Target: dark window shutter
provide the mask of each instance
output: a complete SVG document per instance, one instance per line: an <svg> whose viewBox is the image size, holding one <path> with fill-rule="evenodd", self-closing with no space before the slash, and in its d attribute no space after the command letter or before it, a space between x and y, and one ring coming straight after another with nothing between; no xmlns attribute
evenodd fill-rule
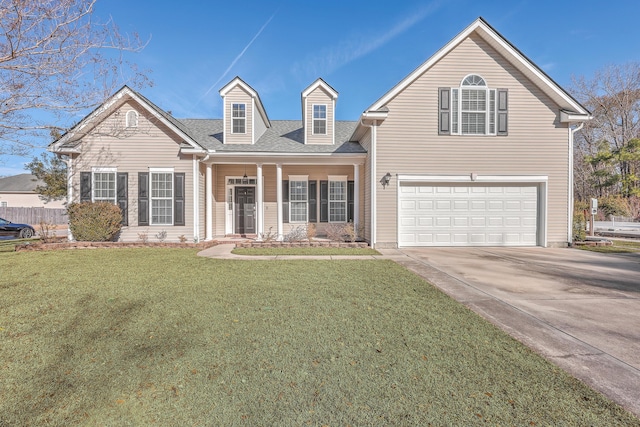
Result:
<svg viewBox="0 0 640 427"><path fill-rule="evenodd" d="M91 202L92 198L91 196L92 176L92 172L80 172L80 202Z"/></svg>
<svg viewBox="0 0 640 427"><path fill-rule="evenodd" d="M138 226L149 226L149 172L139 172L138 175Z"/></svg>
<svg viewBox="0 0 640 427"><path fill-rule="evenodd" d="M289 223L289 181L287 180L283 180L282 183L282 189L283 203L282 201L283 221L285 223Z"/></svg>
<svg viewBox="0 0 640 427"><path fill-rule="evenodd" d="M328 222L328 185L328 181L320 181L320 222Z"/></svg>
<svg viewBox="0 0 640 427"><path fill-rule="evenodd" d="M497 135L503 136L508 135L508 89L497 89Z"/></svg>
<svg viewBox="0 0 640 427"><path fill-rule="evenodd" d="M175 173L174 176L174 226L185 226L185 173Z"/></svg>
<svg viewBox="0 0 640 427"><path fill-rule="evenodd" d="M308 221L311 223L317 223L317 181L313 181L308 181L308 205L309 203Z"/></svg>
<svg viewBox="0 0 640 427"><path fill-rule="evenodd" d="M348 181L347 184L347 221L350 222L355 222L354 219L354 181Z"/></svg>
<svg viewBox="0 0 640 427"><path fill-rule="evenodd" d="M117 204L120 208L122 213L122 225L127 227L128 223L128 173L117 173Z"/></svg>
<svg viewBox="0 0 640 427"><path fill-rule="evenodd" d="M450 101L450 88L438 88L439 98L439 105L438 134L442 135L446 135L450 134L450 118L451 114Z"/></svg>

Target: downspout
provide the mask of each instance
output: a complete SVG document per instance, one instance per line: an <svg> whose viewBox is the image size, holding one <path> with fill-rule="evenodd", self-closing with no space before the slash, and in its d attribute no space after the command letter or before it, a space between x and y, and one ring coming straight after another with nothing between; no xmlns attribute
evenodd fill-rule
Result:
<svg viewBox="0 0 640 427"><path fill-rule="evenodd" d="M361 119L360 123L364 126L371 128L371 143L369 151L370 169L370 247L375 249L376 241L376 228L377 224L376 205L376 145L377 127L378 123L375 119L368 123Z"/></svg>
<svg viewBox="0 0 640 427"><path fill-rule="evenodd" d="M573 130L569 125L569 172L568 189L569 195L568 218L568 244L571 245L573 241L573 222L574 200L574 137L575 133L583 128L585 122L583 122Z"/></svg>
<svg viewBox="0 0 640 427"><path fill-rule="evenodd" d="M70 153L67 158L67 208L73 201L73 157ZM73 241L74 239L69 225L68 230L68 240Z"/></svg>

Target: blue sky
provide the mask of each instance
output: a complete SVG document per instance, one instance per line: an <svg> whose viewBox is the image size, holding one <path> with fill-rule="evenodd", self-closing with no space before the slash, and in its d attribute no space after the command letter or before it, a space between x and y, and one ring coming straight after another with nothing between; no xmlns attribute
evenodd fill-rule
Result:
<svg viewBox="0 0 640 427"><path fill-rule="evenodd" d="M563 87L570 87L572 75L591 77L595 71L609 65L640 61L639 37L636 28L640 2L633 0L610 2L587 0L580 2L563 2L555 0L491 1L487 0L381 1L327 0L319 3L302 0L262 1L258 0L230 1L98 0L97 15L104 20L112 17L124 33L138 32L148 43L144 50L127 58L150 72L154 87L141 89L145 96L178 118L221 118L221 100L218 90L237 75L257 90L271 119L301 119L300 92L320 76L339 92L336 115L339 120L356 120L361 112L432 55L480 15ZM32 158L0 157L0 176L24 173L23 165ZM68 124L78 121L82 116L70 117Z"/></svg>

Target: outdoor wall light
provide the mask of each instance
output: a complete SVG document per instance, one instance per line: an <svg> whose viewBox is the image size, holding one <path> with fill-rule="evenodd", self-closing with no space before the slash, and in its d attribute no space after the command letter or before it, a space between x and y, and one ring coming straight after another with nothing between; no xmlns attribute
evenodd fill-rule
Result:
<svg viewBox="0 0 640 427"><path fill-rule="evenodd" d="M382 184L383 188L386 188L387 185L389 185L392 175L388 172L381 178L380 183Z"/></svg>

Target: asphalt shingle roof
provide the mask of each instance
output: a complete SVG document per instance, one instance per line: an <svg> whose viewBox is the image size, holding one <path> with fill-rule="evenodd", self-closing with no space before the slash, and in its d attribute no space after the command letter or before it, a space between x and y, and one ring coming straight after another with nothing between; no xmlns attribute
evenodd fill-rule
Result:
<svg viewBox="0 0 640 427"><path fill-rule="evenodd" d="M304 144L304 131L301 120L271 120L271 125L258 140L255 144L223 144L223 121L219 119L183 119L180 120L189 131L188 133L203 148L220 152L240 152L303 153L365 153L364 148L358 142L350 142L349 140L358 122L348 121L335 121L335 144Z"/></svg>
<svg viewBox="0 0 640 427"><path fill-rule="evenodd" d="M35 190L36 186L45 184L44 183L31 174L26 173L22 174L0 178L0 192L31 192Z"/></svg>

